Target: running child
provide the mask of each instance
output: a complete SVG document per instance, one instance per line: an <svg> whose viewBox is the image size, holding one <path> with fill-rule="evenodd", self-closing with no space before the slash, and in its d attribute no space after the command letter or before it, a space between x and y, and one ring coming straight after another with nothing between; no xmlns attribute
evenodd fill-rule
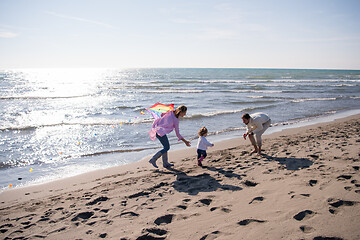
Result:
<svg viewBox="0 0 360 240"><path fill-rule="evenodd" d="M206 151L208 147L211 147L215 145L207 141L207 139L206 139L208 131L206 127L202 127L198 132L199 137L197 147L197 155L198 153L197 160L198 161L197 164L198 166L202 166L202 162L205 157L206 159L207 154Z"/></svg>

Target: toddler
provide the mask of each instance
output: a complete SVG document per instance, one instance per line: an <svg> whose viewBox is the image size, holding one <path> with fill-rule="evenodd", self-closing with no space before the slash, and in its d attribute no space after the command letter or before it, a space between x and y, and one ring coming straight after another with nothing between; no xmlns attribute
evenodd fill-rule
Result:
<svg viewBox="0 0 360 240"><path fill-rule="evenodd" d="M206 138L208 131L206 127L202 127L198 132L199 137L197 147L197 151L198 157L197 155L198 166L202 166L202 161L207 155L206 151L208 147L211 147L215 145L213 144L208 142Z"/></svg>

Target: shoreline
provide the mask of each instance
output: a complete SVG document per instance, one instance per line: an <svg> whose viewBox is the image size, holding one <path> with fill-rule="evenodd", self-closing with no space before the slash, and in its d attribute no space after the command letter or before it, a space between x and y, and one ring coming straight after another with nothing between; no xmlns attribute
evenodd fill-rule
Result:
<svg viewBox="0 0 360 240"><path fill-rule="evenodd" d="M2 200L3 194L7 195L10 192L20 192L20 194L24 192L39 192L39 189L45 188L52 192L52 191L61 191L55 186L59 184L61 185L65 184L66 186L82 184L89 179L102 177L120 172L125 172L130 170L142 168L153 168L147 161L152 155L149 155L144 157L138 161L118 166L102 169L92 171L73 176L58 179L48 182L27 186L22 186L10 189L4 189L0 194L0 203ZM263 140L270 138L278 137L281 135L294 134L311 128L315 128L322 125L325 125L340 121L344 121L355 118L360 117L360 113L348 114L344 117L338 116L342 113L337 113L329 116L324 116L313 123L309 122L310 120L299 122L292 125L285 125L271 128L279 128L275 130L270 128L263 135ZM235 137L233 136L229 138L224 138L217 142L215 140L215 147L208 148L207 152L210 153L216 151L242 146L250 146L249 141L244 141L242 137ZM177 156L180 152L184 159L185 158L196 156L196 146L192 145L190 148L184 147L176 148L168 152L169 156L169 162L179 161L180 160ZM350 111L345 111L348 113L360 111L357 109ZM162 168L161 163L158 168ZM157 161L161 162L161 158ZM9 195L13 197L13 194ZM49 189L54 188L53 190Z"/></svg>
<svg viewBox="0 0 360 240"><path fill-rule="evenodd" d="M173 169L163 169L159 161L160 169L156 170L144 159L135 163L93 172L44 184L5 191L0 196L0 234L4 239L21 238L74 239L82 238L91 239L105 238L112 239L243 239L360 239L358 224L360 217L360 171L360 114L329 122L285 130L264 136L263 146L264 155L248 155L252 148L249 142L239 138L222 141L208 149L208 157L203 161L204 167L196 167L195 154L195 147L171 151L168 159L176 165Z"/></svg>
<svg viewBox="0 0 360 240"><path fill-rule="evenodd" d="M54 174L41 175L27 181L17 181L18 182L9 189L8 184L16 183L16 178L4 186L0 189L0 194L5 191L15 189L40 185L73 177L100 170L106 170L110 168L123 166L139 162L138 159L151 157L151 151L155 151L160 148L159 144L156 145L159 145L152 150L150 149L144 151L144 153L130 155L126 155L122 165L115 164L117 165L110 164L106 167L97 167L99 168L89 167L92 169L87 169L77 168L76 173L71 173L70 166L58 175ZM264 136L269 134L287 129L291 129L311 125L318 123L330 122L340 118L360 114L360 109L353 109L349 110L344 110L333 113L329 113L316 116L299 119L290 120L282 123L276 123L265 132ZM238 138L242 138L243 129L246 126L240 123L240 129L219 134L209 135L207 140L216 143ZM92 161L100 162L105 161L109 161L113 163L116 158L122 159L124 156L119 154L116 152L111 152L97 156ZM183 150L188 148L181 143L177 142L172 142L170 151ZM26 174L26 167L21 167L19 175ZM189 138L192 139L192 144L196 144L197 138ZM15 168L6 174L17 173ZM86 165L86 158L81 161Z"/></svg>

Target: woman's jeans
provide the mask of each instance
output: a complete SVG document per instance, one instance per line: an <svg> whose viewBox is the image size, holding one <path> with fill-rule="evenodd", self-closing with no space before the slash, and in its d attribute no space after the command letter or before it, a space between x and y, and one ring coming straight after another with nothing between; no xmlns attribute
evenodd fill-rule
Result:
<svg viewBox="0 0 360 240"><path fill-rule="evenodd" d="M172 167L173 165L168 162L168 156L167 152L168 152L170 148L170 144L166 135L162 136L162 137L157 134L156 135L156 136L159 140L162 145L163 145L163 149L156 153L149 161L152 164L157 168L156 162L158 158L160 158L162 155L163 165L165 167Z"/></svg>
<svg viewBox="0 0 360 240"><path fill-rule="evenodd" d="M167 150L168 152L170 148L170 144L169 141L167 137L167 135L162 136L162 137L157 134L156 135L156 136L159 140L162 145L163 145L163 149L159 151L163 154L167 152Z"/></svg>

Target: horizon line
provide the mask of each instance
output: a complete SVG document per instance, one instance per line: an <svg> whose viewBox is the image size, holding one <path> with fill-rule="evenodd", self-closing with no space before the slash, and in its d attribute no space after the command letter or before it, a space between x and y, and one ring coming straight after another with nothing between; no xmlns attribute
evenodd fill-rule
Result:
<svg viewBox="0 0 360 240"><path fill-rule="evenodd" d="M0 70L19 70L24 69L22 70L29 69L248 69L269 70L335 70L342 71L340 70L347 71L360 71L360 67L359 69L347 68L293 68L265 67L10 67L8 68L0 68Z"/></svg>

